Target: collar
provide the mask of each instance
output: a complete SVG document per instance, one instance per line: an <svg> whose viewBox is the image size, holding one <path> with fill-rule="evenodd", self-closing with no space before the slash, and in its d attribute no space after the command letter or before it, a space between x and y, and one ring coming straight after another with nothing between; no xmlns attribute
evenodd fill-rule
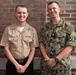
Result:
<svg viewBox="0 0 76 75"><path fill-rule="evenodd" d="M54 27L61 27L63 22L63 19L59 19L61 20L56 24L54 26L50 20L50 22L53 28Z"/></svg>
<svg viewBox="0 0 76 75"><path fill-rule="evenodd" d="M15 30L16 29L17 31L17 26L18 28L17 23L15 23L11 25L10 28L11 30ZM27 30L25 29L29 30L30 28L30 26L27 22L25 26L24 25L24 30Z"/></svg>

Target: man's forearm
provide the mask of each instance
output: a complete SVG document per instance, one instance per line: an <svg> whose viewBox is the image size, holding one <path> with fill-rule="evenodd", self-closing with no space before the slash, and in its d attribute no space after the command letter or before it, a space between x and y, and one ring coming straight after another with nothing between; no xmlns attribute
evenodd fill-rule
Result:
<svg viewBox="0 0 76 75"><path fill-rule="evenodd" d="M47 54L44 46L43 43L40 43L40 50L45 60L45 61L49 59L48 55Z"/></svg>
<svg viewBox="0 0 76 75"><path fill-rule="evenodd" d="M55 57L58 58L60 60L64 58L70 54L70 52L74 49L70 46L69 46L65 48L64 48L62 52L57 56Z"/></svg>
<svg viewBox="0 0 76 75"><path fill-rule="evenodd" d="M32 48L31 52L30 53L27 61L25 65L26 66L28 67L29 65L32 61L34 57L35 53L35 48Z"/></svg>
<svg viewBox="0 0 76 75"><path fill-rule="evenodd" d="M10 52L10 50L6 47L4 47L4 52L8 59L16 66L18 65L18 64Z"/></svg>

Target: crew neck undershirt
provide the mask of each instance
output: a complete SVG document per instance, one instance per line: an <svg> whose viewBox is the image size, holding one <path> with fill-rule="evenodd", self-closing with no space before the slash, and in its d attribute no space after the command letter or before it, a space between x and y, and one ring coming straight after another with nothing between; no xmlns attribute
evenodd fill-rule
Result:
<svg viewBox="0 0 76 75"><path fill-rule="evenodd" d="M24 28L22 25L22 27L18 26L18 29L22 32Z"/></svg>

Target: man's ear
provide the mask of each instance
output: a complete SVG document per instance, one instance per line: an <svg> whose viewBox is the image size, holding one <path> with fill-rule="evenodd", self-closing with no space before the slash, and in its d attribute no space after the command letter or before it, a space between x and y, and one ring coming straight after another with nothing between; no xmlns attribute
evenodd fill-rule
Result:
<svg viewBox="0 0 76 75"><path fill-rule="evenodd" d="M27 11L27 16L28 18L29 14Z"/></svg>
<svg viewBox="0 0 76 75"><path fill-rule="evenodd" d="M59 7L59 12L61 12L61 9Z"/></svg>

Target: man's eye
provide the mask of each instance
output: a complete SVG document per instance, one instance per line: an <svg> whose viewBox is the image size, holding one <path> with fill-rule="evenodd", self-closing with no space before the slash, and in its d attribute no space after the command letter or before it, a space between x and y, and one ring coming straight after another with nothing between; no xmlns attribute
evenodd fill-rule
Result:
<svg viewBox="0 0 76 75"><path fill-rule="evenodd" d="M48 9L51 10L51 9L52 8Z"/></svg>
<svg viewBox="0 0 76 75"><path fill-rule="evenodd" d="M57 8L52 8L55 9Z"/></svg>
<svg viewBox="0 0 76 75"><path fill-rule="evenodd" d="M18 14L26 14L26 12L18 12Z"/></svg>
<svg viewBox="0 0 76 75"><path fill-rule="evenodd" d="M25 12L22 13L25 14Z"/></svg>

